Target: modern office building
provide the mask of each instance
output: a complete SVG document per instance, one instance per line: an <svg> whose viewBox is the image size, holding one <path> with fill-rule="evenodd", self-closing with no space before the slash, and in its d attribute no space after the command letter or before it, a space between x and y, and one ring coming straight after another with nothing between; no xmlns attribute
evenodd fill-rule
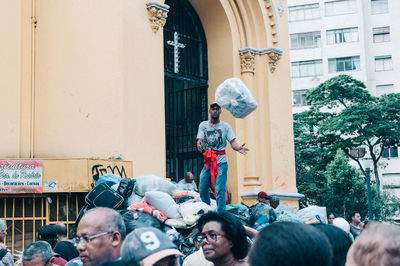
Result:
<svg viewBox="0 0 400 266"><path fill-rule="evenodd" d="M400 13L400 1L396 0L288 0L288 10L292 85L293 107L293 112L300 112L306 110L305 96L307 91L328 79L339 74L347 74L364 82L372 95L379 96L387 93L400 92L400 75L396 75L400 69ZM383 165L387 165L381 169L383 186L400 196L400 162L397 148L385 151Z"/></svg>

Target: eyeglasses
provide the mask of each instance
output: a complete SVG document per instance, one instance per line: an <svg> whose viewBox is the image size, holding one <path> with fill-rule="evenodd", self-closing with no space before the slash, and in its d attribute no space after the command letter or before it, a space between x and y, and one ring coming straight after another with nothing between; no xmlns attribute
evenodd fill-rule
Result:
<svg viewBox="0 0 400 266"><path fill-rule="evenodd" d="M226 236L223 234L215 233L212 233L208 234L202 234L196 237L196 241L199 245L200 244L202 243L204 239L207 239L208 242L216 242L218 238L218 236Z"/></svg>
<svg viewBox="0 0 400 266"><path fill-rule="evenodd" d="M86 235L81 237L77 237L73 238L73 242L75 246L76 246L80 245L78 244L85 245L89 243L94 239L108 234L112 234L114 232L104 232L90 236Z"/></svg>

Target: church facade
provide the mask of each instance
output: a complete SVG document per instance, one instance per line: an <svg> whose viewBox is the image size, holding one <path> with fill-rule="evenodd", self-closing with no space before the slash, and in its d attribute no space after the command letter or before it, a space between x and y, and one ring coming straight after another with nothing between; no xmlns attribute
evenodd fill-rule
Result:
<svg viewBox="0 0 400 266"><path fill-rule="evenodd" d="M207 120L209 103L213 101L216 88L227 78L241 78L258 102L259 107L245 119L236 119L224 109L221 119L230 124L240 143L244 143L251 150L244 156L227 148L229 164L228 185L232 193L232 202L253 201L258 191L265 190L295 205L300 196L296 188L292 122L287 13L286 0L84 0L53 1L43 0L5 0L1 5L2 35L0 69L0 110L3 116L0 138L0 157L2 161L14 159L43 160L43 188L40 194L0 194L0 217L5 217L10 226L26 228L24 208L30 204L40 215L40 224L61 221L73 223L73 219L50 219L51 213L59 212L51 201L78 209L83 200L83 194L91 189L92 177L109 171L123 171L126 177L136 177L148 173L179 180L185 171L193 171L197 180L202 165L201 156L196 150L195 140L199 121ZM44 186L53 180L59 182L56 189ZM15 208L21 208L21 219L15 219ZM24 246L31 240L22 238L20 244L11 244ZM32 238L39 225L33 220ZM76 210L66 216L76 217Z"/></svg>

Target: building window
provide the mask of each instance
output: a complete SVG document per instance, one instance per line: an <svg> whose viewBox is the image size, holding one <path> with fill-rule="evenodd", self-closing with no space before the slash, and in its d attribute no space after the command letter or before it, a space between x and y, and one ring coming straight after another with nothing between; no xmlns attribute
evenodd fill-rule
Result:
<svg viewBox="0 0 400 266"><path fill-rule="evenodd" d="M394 85L392 84L384 84L380 85L376 85L376 94L377 96L381 96L385 94L395 93L394 92Z"/></svg>
<svg viewBox="0 0 400 266"><path fill-rule="evenodd" d="M292 90L293 98L293 106L303 106L307 105L306 100L306 96L307 90L294 90L293 92Z"/></svg>
<svg viewBox="0 0 400 266"><path fill-rule="evenodd" d="M388 1L386 0L371 0L371 8L372 14L388 13Z"/></svg>
<svg viewBox="0 0 400 266"><path fill-rule="evenodd" d="M313 76L321 75L323 74L322 67L322 60L309 60L311 61L306 61L292 62L291 65L291 74L292 78L306 77Z"/></svg>
<svg viewBox="0 0 400 266"><path fill-rule="evenodd" d="M338 1L333 1L325 2L325 15L327 16L343 14L354 13L356 12L356 2L353 0L336 0Z"/></svg>
<svg viewBox="0 0 400 266"><path fill-rule="evenodd" d="M355 42L359 41L358 27L353 27L355 28L347 28L341 29L329 30L328 29L326 39L327 37L327 44L347 43L348 42Z"/></svg>
<svg viewBox="0 0 400 266"><path fill-rule="evenodd" d="M385 42L389 42L390 40L390 27L380 27L376 28L373 28L373 42L376 43Z"/></svg>
<svg viewBox="0 0 400 266"><path fill-rule="evenodd" d="M55 224L61 222L67 225L67 230L68 238L72 238L76 233L75 221L78 216L79 211L85 203L85 197L87 193L60 193L52 194L47 197L41 195L29 196L14 195L0 196L0 218L5 219L8 229L8 233L5 240L6 246L10 249L12 254L20 254L25 248L29 244L37 240L37 233L40 227L47 224Z"/></svg>
<svg viewBox="0 0 400 266"><path fill-rule="evenodd" d="M345 71L360 70L360 57L358 56L354 56L352 57L334 58L328 59L328 63L329 73L332 73Z"/></svg>
<svg viewBox="0 0 400 266"><path fill-rule="evenodd" d="M393 69L392 62L392 56L378 56L380 57L375 57L375 71L388 71Z"/></svg>
<svg viewBox="0 0 400 266"><path fill-rule="evenodd" d="M297 6L293 6L289 7L289 21L298 21L316 19L320 17L319 6L318 2L315 4L310 4Z"/></svg>
<svg viewBox="0 0 400 266"><path fill-rule="evenodd" d="M311 48L320 47L321 45L321 35L319 31L315 32L311 32L292 34L290 35L290 39L291 49L296 49Z"/></svg>
<svg viewBox="0 0 400 266"><path fill-rule="evenodd" d="M391 148L384 148L384 150L382 156L384 158L397 158L398 156L398 149L397 147L393 147Z"/></svg>

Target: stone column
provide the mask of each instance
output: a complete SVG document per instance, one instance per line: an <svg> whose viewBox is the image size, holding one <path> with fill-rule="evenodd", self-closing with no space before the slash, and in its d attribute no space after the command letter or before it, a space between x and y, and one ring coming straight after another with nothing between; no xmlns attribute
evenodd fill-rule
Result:
<svg viewBox="0 0 400 266"><path fill-rule="evenodd" d="M250 151L244 157L244 176L243 185L251 189L256 189L261 186L260 177L259 173L257 173L257 166L256 162L257 158L256 154L257 144L257 136L256 132L257 128L257 116L256 112L251 114L243 120L243 124L244 138L239 144L246 143L246 147L248 147ZM239 50L241 61L241 77L243 81L256 99L257 99L257 95L256 90L254 87L255 61L256 53L250 48L244 48Z"/></svg>

